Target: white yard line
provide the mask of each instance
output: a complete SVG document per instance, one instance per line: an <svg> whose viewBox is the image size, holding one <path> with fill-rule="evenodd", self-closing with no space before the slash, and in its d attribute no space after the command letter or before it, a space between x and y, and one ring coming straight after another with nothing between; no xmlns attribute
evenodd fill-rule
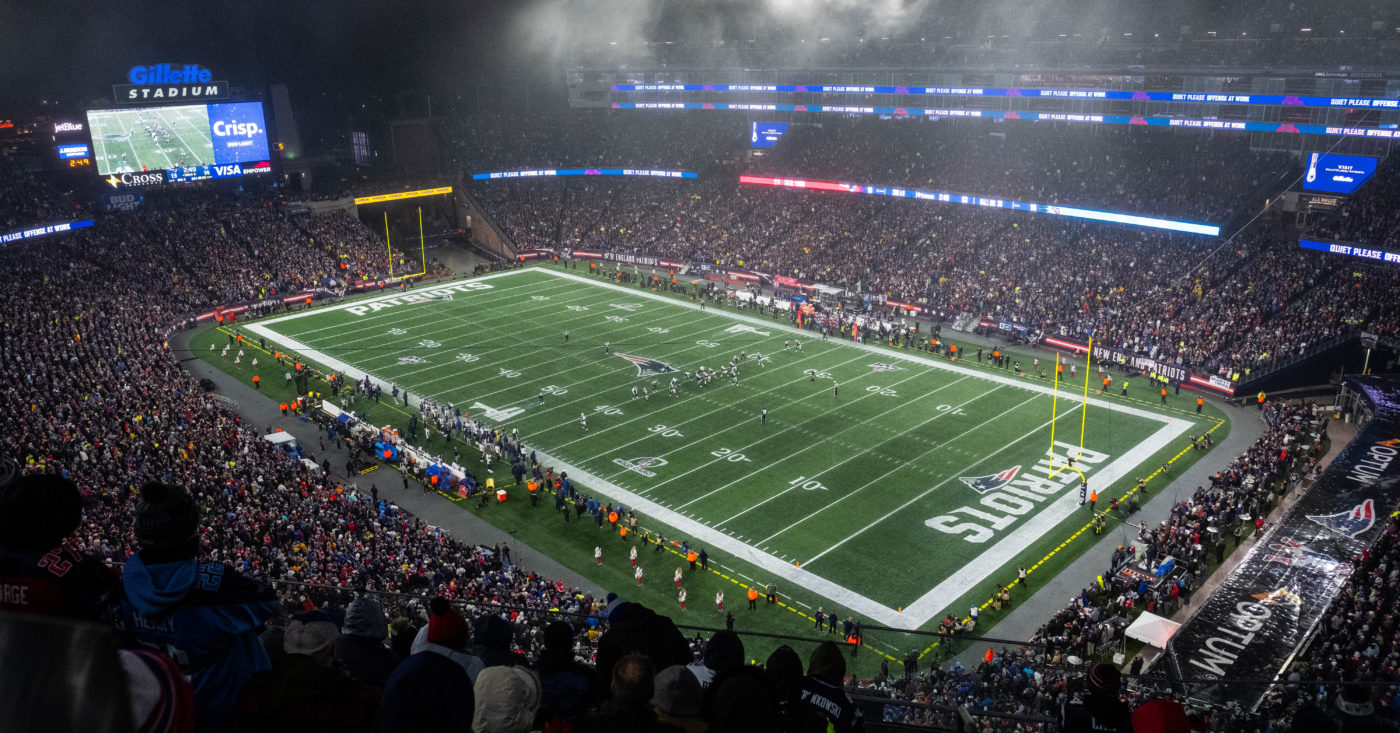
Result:
<svg viewBox="0 0 1400 733"><path fill-rule="evenodd" d="M791 454L770 465L712 491L695 500L682 505L678 509L683 508L712 494L747 479L782 463L797 455L822 445L822 443L814 443L806 448ZM737 518L797 489L790 486L781 492L753 505L722 521L716 523L715 526L722 526ZM952 413L952 410L939 412L924 420L880 442L883 443L903 436L925 426L930 422ZM858 452L854 451L845 459L807 477L811 479L817 478L844 465L850 461L868 454L869 450ZM922 394L913 401L902 403L901 407L909 405L927 396L935 394L945 388L960 383L965 377L949 383L935 390ZM878 414L833 433L832 438L852 428L863 425L873 420L884 418L886 414ZM960 408L996 392L1000 385L987 392L981 393L956 406ZM767 541L796 525L791 526L755 543L761 546L766 545ZM899 468L906 468L922 455L900 464ZM956 437L943 444L951 443Z"/></svg>
<svg viewBox="0 0 1400 733"><path fill-rule="evenodd" d="M905 616L926 620L939 613L943 607L984 582L989 574L1011 560L1076 511L1082 511L1076 492L1067 492L1057 500L1032 516L990 548L973 557L960 571L951 575L904 609ZM1103 492L1116 481L1164 447L1176 440L1193 425L1179 420L1163 426L1152 435L1094 474L1088 481L1090 491Z"/></svg>
<svg viewBox="0 0 1400 733"><path fill-rule="evenodd" d="M710 417L725 410L734 409L736 405L730 404L725 404L717 408L693 417L683 421L672 424L667 423L669 428L677 428L705 418ZM619 450L654 437L653 435L645 435L639 438L620 445L614 446L603 452L586 459L585 462L592 462L618 452ZM761 391L749 398L765 395L791 385L791 384L802 381L800 377L798 379L785 381L771 388ZM739 422L724 429L705 436L705 440L711 440L729 430L739 426ZM659 456L662 457L681 450L685 450L694 446L695 442L688 442ZM687 474L680 474L682 475L654 485L649 491ZM820 393L815 393L802 398L796 401L805 400L815 396ZM847 361L832 368L839 368L851 362ZM621 475L630 469L624 469L616 475ZM563 445L567 445L585 438L581 438ZM692 470L697 470L704 467L703 465Z"/></svg>
<svg viewBox="0 0 1400 733"><path fill-rule="evenodd" d="M759 542L764 543L851 497L868 487L872 486L904 466L900 466L881 475L853 491L801 518ZM941 448L993 422L1030 402L1033 396L944 442L933 446L920 454L919 458L934 450ZM1001 452L1018 444L1023 440L1049 426L1052 421L1047 421L1014 441L1008 442L996 451L969 465L966 470L981 464ZM807 561L811 563L898 512L898 509L848 536ZM951 475L941 482L901 507L901 509L952 480L955 476ZM1069 409L1055 418L1056 422L1074 413L1076 409Z"/></svg>
<svg viewBox="0 0 1400 733"><path fill-rule="evenodd" d="M556 466L590 489L653 517L700 543L728 553L790 583L827 598L882 625L920 627L933 618L948 602L985 580L988 575L1072 513L1077 507L1077 497L1069 493L1036 515L901 612L761 550L737 538L619 486L588 471L536 450L541 461ZM1194 423L1091 397L1088 402L1097 407L1162 423L1163 427L1090 479L1090 487L1100 491L1192 427ZM1051 388L938 360L842 340L849 348L999 383L1046 395L1054 394ZM248 330L282 343L353 379L364 379L365 372L267 329L268 324L323 313L325 309L284 316L248 326ZM600 283L586 277L544 269L529 269L490 274L476 280L490 280L534 271L709 314L714 312L661 295L608 283ZM789 325L735 313L722 313L728 318L817 340ZM932 493L931 488L855 534L861 533ZM332 308L343 309L372 302L362 300ZM826 554L854 535L821 553ZM395 298L390 296L376 299L379 303ZM1048 421L1026 436L1044 428ZM420 292L433 293L433 287Z"/></svg>
<svg viewBox="0 0 1400 733"><path fill-rule="evenodd" d="M675 508L681 510L710 496L774 468L786 461L808 450L824 445L824 443L813 443L778 460L752 471L737 479L705 493ZM886 417L887 413L881 412L863 420L847 424L827 436L831 438L853 428L861 426L873 420L880 419ZM781 436L791 430L796 429L800 425L794 425L771 434L759 440L733 451L747 454L753 447L767 440ZM722 526L734 518L774 499L785 494L788 490L784 490L764 501L754 505L728 519L715 523L716 527ZM717 458L681 475L652 487L649 491L653 490L661 485L680 478L694 471L702 469L725 459ZM814 478L843 464L848 461L865 454L865 452L857 452L842 461L808 478ZM934 394L963 380L959 379L944 385L936 389L921 395L915 401L925 396ZM896 386L906 381L927 375L925 373L914 373L890 386ZM850 402L857 402L863 399L876 396L876 393L866 392ZM818 419L831 412L822 414L812 419ZM978 397L982 396L990 393L981 393ZM946 413L937 413L936 417ZM843 408L846 403L840 403Z"/></svg>

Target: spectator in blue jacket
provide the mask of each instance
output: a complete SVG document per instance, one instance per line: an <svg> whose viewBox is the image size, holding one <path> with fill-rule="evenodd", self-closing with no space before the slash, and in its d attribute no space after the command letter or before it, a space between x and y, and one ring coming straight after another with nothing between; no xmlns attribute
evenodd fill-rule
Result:
<svg viewBox="0 0 1400 733"><path fill-rule="evenodd" d="M141 488L136 510L135 533L142 549L128 560L124 575L126 599L122 604L122 614L128 631L140 641L174 657L190 680L194 690L196 727L200 730L225 730L234 724L243 686L255 673L270 668L270 660L258 637L258 631L274 612L278 603L272 589L242 576L230 566L220 563L201 563L196 560L199 550L199 511L191 495L182 488L150 482Z"/></svg>

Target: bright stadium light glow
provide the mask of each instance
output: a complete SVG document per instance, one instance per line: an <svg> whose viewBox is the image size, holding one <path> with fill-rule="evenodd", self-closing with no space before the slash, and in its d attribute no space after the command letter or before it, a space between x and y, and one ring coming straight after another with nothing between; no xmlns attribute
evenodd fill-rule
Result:
<svg viewBox="0 0 1400 733"><path fill-rule="evenodd" d="M742 175L738 178L740 183L759 185L907 198L944 203L971 205L1068 217L1209 236L1219 236L1220 230L1218 226L1185 221L1171 220L1126 213L1114 212L1066 206L1024 202L1001 198L949 192L931 192L904 188L821 181Z"/></svg>

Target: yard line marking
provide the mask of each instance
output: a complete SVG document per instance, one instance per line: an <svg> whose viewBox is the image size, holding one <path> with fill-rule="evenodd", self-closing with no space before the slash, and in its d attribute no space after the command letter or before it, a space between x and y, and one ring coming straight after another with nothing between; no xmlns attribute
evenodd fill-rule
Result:
<svg viewBox="0 0 1400 733"><path fill-rule="evenodd" d="M423 300L405 304L397 309L387 309L379 313L359 316L356 320L310 331L296 333L299 338L305 338L308 334L329 330L335 330L328 336L338 343L357 343L383 335L382 328L387 325L401 327L427 320L451 319L455 312L464 310L470 312L480 308L498 307L499 303L488 303L510 299L471 298L470 308L457 308L455 297L450 308L445 300ZM565 300L536 302L532 301L522 310L472 322L473 327L515 318L522 313L587 299L588 293L583 296ZM518 297L508 289L471 291L486 296L498 293ZM345 340L342 335L352 336L372 332L368 337ZM453 321L448 325L455 330L460 330L463 324ZM436 306L434 309L415 308L414 306ZM414 313L423 310L432 311L427 313ZM442 310L455 311L443 314ZM318 337L314 342L322 339Z"/></svg>
<svg viewBox="0 0 1400 733"><path fill-rule="evenodd" d="M959 572L948 577L904 609L905 614L917 618L932 618L950 600L960 597L984 581L993 571L1009 562L1033 542L1042 537L1066 518L1080 509L1076 492L1069 492L1039 512L973 559ZM1116 481L1193 427L1193 423L1179 420L1163 426L1153 434L1095 473L1089 480L1090 490L1103 494Z"/></svg>
<svg viewBox="0 0 1400 733"><path fill-rule="evenodd" d="M462 324L452 320L453 313L431 312L410 321L395 321L396 327L404 327L425 320L448 320L446 324L439 328L407 333L401 337L384 340L382 331L360 339L344 342L333 336L327 338L334 339L337 351L351 351L340 345L376 340L382 343L373 349L381 353L365 357L370 360L378 359L382 354L397 359L400 351L411 351L416 344L411 343L415 338L420 340L439 336L445 333L456 333L462 331ZM475 326L516 319L531 311L549 309L549 305L531 306L514 313L508 313L473 324ZM489 341L478 344L446 345L442 348L475 348L492 350L526 345L516 341L508 341L502 335L500 346L489 346ZM553 325L548 324L532 328L526 331L546 333ZM560 325L590 316L586 314L552 323ZM402 317L410 311L406 308L397 314ZM426 305L432 301L407 305ZM565 304L570 301L558 301Z"/></svg>
<svg viewBox="0 0 1400 733"><path fill-rule="evenodd" d="M707 498L712 495L732 486L740 482L751 478L773 468L794 456L821 445L820 443L813 443L813 444L771 463L758 468L739 478L724 485L710 491L682 505L684 507ZM801 427L812 421L823 419L834 410L830 410L803 422L771 434L738 449L735 452L745 453L754 447L765 441ZM845 425L838 433L863 425L873 420L885 417L884 413L877 413L877 414L853 424ZM725 459L718 457L717 459L709 461L692 470L656 485L651 488L653 489L657 488L663 484L681 477L701 468L705 468ZM966 377L944 385L932 391L923 394L914 400L920 399L924 396L936 393L948 387L963 381ZM890 386L896 386L906 381L922 376L926 376L928 372L914 373ZM876 394L868 392L864 395L859 396L856 400L852 400L851 403L857 402L867 397L872 397ZM783 491L763 502L765 503L787 492ZM718 524L722 525L726 524L729 520L724 520ZM937 417L946 413L937 413ZM749 509L756 508L752 505ZM850 458L858 457L854 455ZM843 403L843 406L849 403Z"/></svg>
<svg viewBox="0 0 1400 733"><path fill-rule="evenodd" d="M943 487L951 481L958 477L958 473L951 473L948 477L936 484L932 485L932 488L928 488L921 494L916 497L912 498L905 502L897 508L876 520L850 534L847 534L846 539L840 541L831 547L827 547L826 550L823 550L810 560L806 561L809 565L814 561L833 550L836 550L836 548L842 546L861 534L866 532L879 523L883 522L887 519L891 518L908 506L921 499L929 495ZM1021 438L1016 438L1015 441L1009 441L993 452L988 453L975 463L969 464L964 471L972 469L974 466L978 466L991 460L991 457L996 456L1004 450L1010 448L1029 437L1043 431L1050 425L1050 422L1058 422L1066 415L1071 415L1075 413L1075 410L1082 410L1082 404L1077 404L1074 408L1066 413L1058 415L1051 420L1047 420L1038 425L1034 428L1030 428ZM792 525L791 525L782 531L785 532L793 527L806 520L810 519L814 516L823 511L829 506L833 506L839 503L848 497L852 497L855 495L855 491L860 491L859 489L854 491L844 497L837 499L830 504L822 507L804 518L800 519ZM878 481L887 476L891 473L895 473L895 471L890 471L874 481L870 481L861 488L870 487L868 486L874 484ZM980 428L1001 416L1002 415L998 415L989 420L982 422L974 429ZM1021 404L1025 404L1031 400L1027 400L1015 407L1021 407ZM924 450L924 454L930 452L932 449ZM922 452L920 456L924 456Z"/></svg>
<svg viewBox="0 0 1400 733"><path fill-rule="evenodd" d="M599 433L610 431L631 423L637 420L654 419L656 414L672 406L679 406L693 399L698 399L702 401L710 401L706 396L705 388L691 387L694 394L679 401L669 401L668 406L650 413L645 413L635 418L611 425ZM615 446L611 449L586 460L587 461L594 461L616 452L619 449L654 436L648 435L625 444ZM730 403L722 403L720 407L692 418L676 425L682 425L711 416L734 405ZM562 444L556 447L557 450L590 438L595 436L590 434ZM789 383L785 382L775 387L758 393L762 395L786 387ZM751 381L763 378L763 372L750 377ZM535 434L537 435L562 426L562 423ZM803 362L810 358L815 358L819 355L815 353L810 357L805 357L794 364ZM682 448L693 446L694 442L688 442ZM847 361L836 366L843 366L851 361ZM725 385L720 384L715 388L721 388ZM669 455L669 452L661 455Z"/></svg>
<svg viewBox="0 0 1400 733"><path fill-rule="evenodd" d="M387 309L381 312L373 313L358 317L352 324L365 324L365 328L371 328L380 326L379 319L391 319L397 312L391 309ZM513 290L532 287L533 283L518 284L489 290L471 291L482 295L495 294L507 294L514 297ZM334 330L344 328L344 323L330 326L298 332L300 337L304 338L312 334L328 330ZM347 307L351 305L367 305L373 302L379 302L384 296L376 296L372 298L358 298L345 304ZM263 322L270 323L290 320L293 316L284 316ZM327 312L333 309L323 307L312 312L319 314ZM555 288L551 286L546 292L554 292L558 290L565 290L565 287ZM304 313L291 315L304 318ZM349 333L357 333L360 329L352 329ZM336 308L332 310L344 310L344 308ZM439 301L421 301L425 302L441 302ZM431 288L426 292L432 292Z"/></svg>
<svg viewBox="0 0 1400 733"><path fill-rule="evenodd" d="M988 373L984 370L952 363L945 359L936 359L843 339L836 339L826 343L859 350L885 358L894 358L964 375L969 375L1049 396L1054 394L1053 388L1002 374ZM663 295L638 291L609 283L600 283L582 276L546 269L539 270L555 277L593 284L598 287L620 290L643 298L671 303L696 310L702 310L699 306L677 301ZM822 344L821 340L788 324L738 313L728 313L729 318L793 334L808 339L807 344ZM1166 423L1174 418L1095 397L1090 397L1089 404L1116 412L1132 415L1157 422Z"/></svg>
<svg viewBox="0 0 1400 733"><path fill-rule="evenodd" d="M721 525L726 524L736 518L762 506L792 491L796 490L796 487L789 486L778 493L756 504L754 504L734 515L720 522ZM934 420L938 419L947 415L952 414L953 411L949 411L937 412L927 419L891 437L880 442L885 443L903 436L908 433L923 427ZM854 459L865 455L869 455L871 451L860 451L851 447L854 452L848 457L837 463L809 476L810 479L814 479L825 474ZM1000 389L1000 385L987 392L981 393L958 405L957 408L961 408L993 393ZM768 468L775 466L793 456L811 449L820 444L813 444L770 465ZM910 402L904 403L905 406L912 404L923 397L929 395L934 394L942 389L942 387L937 390L925 393L916 398ZM884 417L884 415L877 415L843 429L862 425L872 420ZM786 529L759 541L765 543L785 531ZM970 377L963 377L944 386L953 386ZM914 460L900 462L900 467L906 466L912 464ZM725 486L733 485L732 484L744 479L740 479ZM755 475L762 471L756 471L749 476ZM971 431L964 431L959 437ZM946 442L952 442L955 438Z"/></svg>
<svg viewBox="0 0 1400 733"><path fill-rule="evenodd" d="M825 505L767 538L771 539L795 527L816 515L869 487L897 471L901 467L896 467L830 503ZM968 435L1029 403L1036 396L1032 396L1018 404L980 423L972 428L962 432L939 445L933 446L909 461L909 463L919 459L938 448ZM974 466L1007 449L1017 444L1036 431L1041 430L1050 423L1047 422L1018 439L1008 443L976 463L972 464ZM814 560L820 557L851 538L847 537L836 545L819 554L806 562L810 564ZM952 480L956 474L950 476L934 488ZM1065 414L1073 414L1072 408Z"/></svg>
<svg viewBox="0 0 1400 733"><path fill-rule="evenodd" d="M903 613L733 538L733 531L711 528L577 466L555 458L542 450L536 452L542 462L554 465L593 491L633 507L691 538L730 555L884 625L899 626L910 624L921 626L932 618L937 609L932 609L929 599L934 590L920 599L922 605L905 608ZM1048 395L1051 390L998 375L988 375L972 369L855 343L842 341L845 347L858 349L863 355L876 354L883 358L894 358L1005 384ZM662 296L606 283L597 283L581 276L538 270L516 270L488 275L484 279L512 276L526 272L543 272L555 277L592 284L597 287L697 311L701 308ZM1090 404L1160 422L1169 422L1170 418L1141 410L1091 398ZM353 377L359 370L314 350L302 349L307 356ZM1131 461L1125 456L1109 466L1124 465L1129 470L1157 450L1148 441L1129 453L1135 456ZM722 313L728 318L760 325L777 331L796 332L795 327L738 314ZM268 331L265 321L248 329L279 341L281 337ZM1117 479L1106 470L1092 480L1102 480L1106 485ZM1193 425L1183 419L1175 432L1184 432ZM799 336L812 337L804 332L797 332ZM305 313L288 317L305 317ZM1165 427L1157 436L1167 433Z"/></svg>

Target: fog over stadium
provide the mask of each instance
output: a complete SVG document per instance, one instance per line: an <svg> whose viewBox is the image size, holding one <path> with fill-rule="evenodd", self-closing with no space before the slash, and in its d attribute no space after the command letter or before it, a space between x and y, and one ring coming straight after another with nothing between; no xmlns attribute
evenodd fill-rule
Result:
<svg viewBox="0 0 1400 733"><path fill-rule="evenodd" d="M1373 0L1126 3L1103 0L569 0L97 5L0 1L0 365L0 729L19 731L483 731L1141 733L1389 730L1400 724L1400 298L1400 5Z"/></svg>

